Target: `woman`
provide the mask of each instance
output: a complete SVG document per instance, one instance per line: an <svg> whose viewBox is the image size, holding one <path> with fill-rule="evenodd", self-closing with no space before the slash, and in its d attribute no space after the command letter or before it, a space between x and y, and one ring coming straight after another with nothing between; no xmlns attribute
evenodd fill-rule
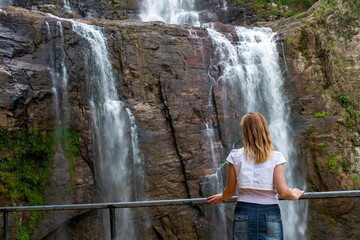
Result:
<svg viewBox="0 0 360 240"><path fill-rule="evenodd" d="M234 215L233 228L233 240L248 239L283 239L283 233L281 217L277 194L287 200L296 200L305 192L298 189L289 189L286 184L284 173L284 164L286 161L284 157L280 152L274 151L268 128L267 122L262 114L250 112L243 117L241 121L241 125L243 133L244 148L232 150L227 159L229 163L227 185L223 193L208 197L208 203L215 205L223 202L229 199L235 194L237 184L239 191Z"/></svg>

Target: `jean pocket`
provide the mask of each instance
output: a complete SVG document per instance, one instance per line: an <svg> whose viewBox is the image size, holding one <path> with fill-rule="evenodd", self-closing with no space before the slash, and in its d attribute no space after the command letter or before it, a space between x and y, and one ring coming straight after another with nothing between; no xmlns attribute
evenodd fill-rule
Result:
<svg viewBox="0 0 360 240"><path fill-rule="evenodd" d="M281 239L282 233L281 226L282 222L281 221L281 215L275 214L265 214L266 226L266 235L272 239Z"/></svg>
<svg viewBox="0 0 360 240"><path fill-rule="evenodd" d="M248 232L248 213L237 213L239 214L235 214L234 219L234 233L239 234L247 234Z"/></svg>

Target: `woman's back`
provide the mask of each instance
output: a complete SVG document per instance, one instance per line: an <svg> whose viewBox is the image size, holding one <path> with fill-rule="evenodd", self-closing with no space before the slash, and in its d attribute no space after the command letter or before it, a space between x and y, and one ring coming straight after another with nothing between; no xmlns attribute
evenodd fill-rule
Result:
<svg viewBox="0 0 360 240"><path fill-rule="evenodd" d="M256 164L254 160L249 157L245 157L243 148L231 151L227 159L227 161L233 165L235 169L237 186L239 190L238 201L255 203L262 204L277 204L278 202L277 194L275 189L274 178L273 176L274 170L277 165L285 163L286 161L284 157L280 152L274 151L266 161L260 164Z"/></svg>
<svg viewBox="0 0 360 240"><path fill-rule="evenodd" d="M230 199L235 192L237 187L239 190L238 201L235 208L233 226L233 234L234 240L243 239L283 239L282 229L281 214L278 204L277 193L284 199L293 200L297 199L304 193L298 189L289 189L286 184L284 173L284 164L286 161L283 155L279 152L273 151L273 146L271 141L267 123L264 117L258 113L248 113L241 119L241 126L243 130L244 148L231 151L227 159L229 163L227 185L222 194L217 194L209 197L208 203L213 204L217 204Z"/></svg>

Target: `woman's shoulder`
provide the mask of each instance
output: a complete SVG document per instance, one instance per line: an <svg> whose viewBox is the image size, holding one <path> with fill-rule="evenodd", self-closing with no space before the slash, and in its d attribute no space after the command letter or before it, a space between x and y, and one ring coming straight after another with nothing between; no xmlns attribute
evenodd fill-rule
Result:
<svg viewBox="0 0 360 240"><path fill-rule="evenodd" d="M232 151L230 152L228 157L227 160L234 164L234 163L240 161L238 160L242 158L241 157L243 154L243 149L241 148L237 149L230 150Z"/></svg>
<svg viewBox="0 0 360 240"><path fill-rule="evenodd" d="M277 164L286 162L286 160L283 154L279 151L273 151L272 158L272 160L276 162Z"/></svg>
<svg viewBox="0 0 360 240"><path fill-rule="evenodd" d="M230 153L231 154L236 154L234 155L242 154L244 150L242 149L244 148L240 148L236 149L232 149Z"/></svg>
<svg viewBox="0 0 360 240"><path fill-rule="evenodd" d="M284 155L279 151L273 151L273 156L275 157L279 157Z"/></svg>

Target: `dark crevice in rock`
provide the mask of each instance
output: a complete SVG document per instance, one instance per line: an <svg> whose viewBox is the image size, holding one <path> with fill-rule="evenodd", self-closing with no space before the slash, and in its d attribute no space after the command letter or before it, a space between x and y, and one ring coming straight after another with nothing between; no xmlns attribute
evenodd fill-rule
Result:
<svg viewBox="0 0 360 240"><path fill-rule="evenodd" d="M190 191L187 180L187 176L184 162L183 158L180 153L176 138L175 130L173 125L173 121L170 114L169 109L167 105L167 98L166 94L163 90L160 79L159 78L157 86L161 102L164 108L163 109L166 119L167 123L168 123L173 140L174 148L178 157L179 158L185 182L185 186L189 199L191 196Z"/></svg>
<svg viewBox="0 0 360 240"><path fill-rule="evenodd" d="M215 113L216 119L218 126L219 138L222 146L225 146L225 143L223 139L220 126L219 115L216 101L215 96L214 88L212 88L212 103L214 107L214 111Z"/></svg>
<svg viewBox="0 0 360 240"><path fill-rule="evenodd" d="M35 91L31 83L31 79L28 75L26 71L24 71L24 74L26 78L28 84L32 91Z"/></svg>
<svg viewBox="0 0 360 240"><path fill-rule="evenodd" d="M313 161L316 174L318 179L321 186L320 189L327 191L328 191L328 189L327 185L324 181L321 175L320 170L320 169L317 163L316 158L317 157L313 156L314 161Z"/></svg>

